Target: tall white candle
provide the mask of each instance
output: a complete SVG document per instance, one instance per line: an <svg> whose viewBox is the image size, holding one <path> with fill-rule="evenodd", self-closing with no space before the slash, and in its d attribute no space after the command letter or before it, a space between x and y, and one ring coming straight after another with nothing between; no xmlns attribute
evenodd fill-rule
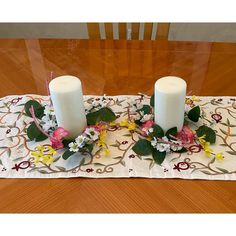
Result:
<svg viewBox="0 0 236 236"><path fill-rule="evenodd" d="M49 83L49 87L51 98L53 105L57 121L59 127L63 127L64 129L68 130L70 134L67 138L74 138L81 134L86 127L87 124L83 99L83 96L81 82L77 77L73 76L66 75L55 78Z"/></svg>
<svg viewBox="0 0 236 236"><path fill-rule="evenodd" d="M156 81L155 86L155 121L158 125L162 127L165 132L170 128L177 127L178 131L181 131L184 121L185 104L186 90L187 86L185 81L178 77L172 76L168 76L160 79Z"/></svg>

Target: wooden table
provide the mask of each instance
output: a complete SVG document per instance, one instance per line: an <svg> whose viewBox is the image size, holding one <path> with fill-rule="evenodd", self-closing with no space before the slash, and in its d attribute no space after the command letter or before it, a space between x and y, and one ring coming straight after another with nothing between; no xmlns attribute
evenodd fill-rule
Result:
<svg viewBox="0 0 236 236"><path fill-rule="evenodd" d="M0 93L1 97L8 95L32 93L47 94L45 82L52 70L54 75L71 74L79 77L83 81L84 94L108 95L145 93L149 95L153 93L154 82L160 77L168 75L174 75L182 77L187 81L189 91L197 95L236 95L236 44L179 42L153 41L111 41L105 40L101 41L81 40L0 40ZM89 212L141 212L236 212L236 181L214 181L167 179L95 179L77 178L75 179L0 179L0 212Z"/></svg>

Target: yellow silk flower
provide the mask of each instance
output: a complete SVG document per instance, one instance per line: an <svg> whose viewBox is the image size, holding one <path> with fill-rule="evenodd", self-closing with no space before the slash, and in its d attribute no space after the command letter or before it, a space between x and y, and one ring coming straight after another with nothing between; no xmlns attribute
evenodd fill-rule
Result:
<svg viewBox="0 0 236 236"><path fill-rule="evenodd" d="M37 162L42 161L42 163L47 164L52 164L53 160L53 154L54 156L57 152L50 146L45 146L41 145L36 148L36 151L32 152L31 151L31 155L35 157L34 162L35 163L39 163Z"/></svg>
<svg viewBox="0 0 236 236"><path fill-rule="evenodd" d="M210 157L211 155L211 154L215 156L215 158L219 160L223 160L223 154L222 152L214 154L213 151L214 153L213 149L209 148L210 144L208 141L207 143L205 139L206 135L204 135L198 138L198 139L206 155L206 156Z"/></svg>
<svg viewBox="0 0 236 236"><path fill-rule="evenodd" d="M200 100L197 96L193 95L191 98L192 101L199 102Z"/></svg>
<svg viewBox="0 0 236 236"><path fill-rule="evenodd" d="M134 131L136 129L136 125L134 121L133 120L129 121L130 120L126 119L125 120L120 122L120 126L123 127L127 127L129 131Z"/></svg>
<svg viewBox="0 0 236 236"><path fill-rule="evenodd" d="M100 131L100 133L99 138L97 142L97 146L102 147L102 149L105 153L105 156L109 156L107 155L111 152L110 151L107 147L106 141L107 131L105 130L104 130Z"/></svg>

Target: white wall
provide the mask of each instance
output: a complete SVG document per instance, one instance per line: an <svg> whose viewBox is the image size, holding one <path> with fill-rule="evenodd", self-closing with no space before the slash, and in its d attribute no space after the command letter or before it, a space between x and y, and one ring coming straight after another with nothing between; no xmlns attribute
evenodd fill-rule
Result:
<svg viewBox="0 0 236 236"><path fill-rule="evenodd" d="M88 38L88 33L86 23L21 23L0 23L0 38L84 38ZM236 23L172 23L170 26L169 36L169 40L186 41L207 41L230 42L236 42ZM114 36L118 39L118 26L116 23L114 27L115 31ZM140 29L140 39L143 39L142 35L143 31L143 24L141 24ZM103 39L105 36L103 27L101 27L101 35ZM152 29L158 30L158 24ZM130 27L130 24L127 25Z"/></svg>
<svg viewBox="0 0 236 236"><path fill-rule="evenodd" d="M169 38L169 40L186 41L203 41L224 42L236 42L236 23L175 23L170 25Z"/></svg>
<svg viewBox="0 0 236 236"><path fill-rule="evenodd" d="M0 38L88 38L88 34L87 27L86 23L0 23Z"/></svg>

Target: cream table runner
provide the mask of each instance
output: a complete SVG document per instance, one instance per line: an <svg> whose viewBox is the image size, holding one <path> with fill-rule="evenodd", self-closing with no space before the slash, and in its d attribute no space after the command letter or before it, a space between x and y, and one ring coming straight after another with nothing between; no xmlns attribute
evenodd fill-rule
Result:
<svg viewBox="0 0 236 236"><path fill-rule="evenodd" d="M24 129L33 119L24 115L24 105L29 99L34 99L43 104L49 103L48 96L30 95L8 96L0 99L0 178L64 178L77 177L100 178L123 178L134 177L157 178L172 178L195 179L220 180L236 180L236 97L199 97L200 101L194 103L200 106L205 118L199 121L198 127L204 123L216 130L217 134L217 141L212 147L215 152L224 152L224 160L220 161L207 157L202 150L200 153L194 144L190 152L181 154L175 153L168 154L165 160L161 166L155 164L151 156L139 157L131 150L135 140L138 140L138 135L134 134L133 139L127 129L113 130L108 131L107 141L109 146L110 152L108 156L95 155L83 157L78 154L73 155L69 159L65 160L61 157L60 152L55 156L52 164L34 163L34 158L30 153L40 144L28 140ZM111 101L110 105L113 110L119 117L117 121L123 121L127 116L127 103L135 99L139 99L141 95L135 96L122 96L105 97ZM86 108L96 96L84 96L85 106ZM149 103L150 97L144 95L144 102ZM214 115L220 116L221 120L215 121ZM49 139L42 142L42 144L50 144Z"/></svg>

